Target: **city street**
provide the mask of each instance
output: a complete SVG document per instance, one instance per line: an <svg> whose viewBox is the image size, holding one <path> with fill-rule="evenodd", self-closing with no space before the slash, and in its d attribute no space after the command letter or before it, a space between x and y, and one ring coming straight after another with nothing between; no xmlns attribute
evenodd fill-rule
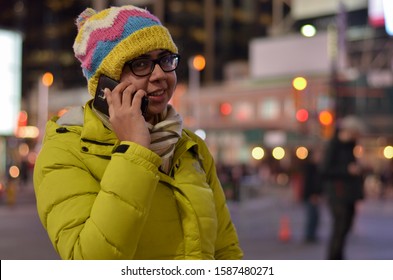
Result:
<svg viewBox="0 0 393 280"><path fill-rule="evenodd" d="M264 259L277 260L324 260L329 230L329 217L325 204L321 204L321 222L319 230L319 242L312 244L304 243L302 239L304 216L303 206L293 198L292 192L286 188L271 189L258 196L245 198L239 202L229 201L230 210L239 235L240 241L245 253L245 259L250 260ZM15 205L7 205L7 201L3 198L0 204L0 259L17 260L26 260L30 259L41 260L47 260L59 259L54 251L36 214L34 193L31 185L19 190ZM374 199L368 199L359 205L357 217L351 234L348 241L347 252L347 259L358 260L393 260L393 200L382 201Z"/></svg>
<svg viewBox="0 0 393 280"><path fill-rule="evenodd" d="M59 259L50 242L40 222L36 211L33 187L29 185L19 190L16 197L16 201L14 205L9 205L4 197L1 202L0 207L0 259L5 260L27 260L31 259L38 260L47 260Z"/></svg>
<svg viewBox="0 0 393 280"><path fill-rule="evenodd" d="M253 260L258 259L283 260L326 260L326 252L330 226L330 216L325 204L321 202L320 217L320 225L318 231L319 240L315 243L304 243L303 238L303 226L305 218L303 205L296 201L290 190L274 190L268 195L237 203L229 203L234 222L237 226L240 241L245 253L245 259ZM346 251L346 258L353 260L393 260L393 200L385 200L367 199L359 204L357 214L352 231L349 236ZM289 238L284 241L280 235L284 229L283 223L286 219L288 223Z"/></svg>

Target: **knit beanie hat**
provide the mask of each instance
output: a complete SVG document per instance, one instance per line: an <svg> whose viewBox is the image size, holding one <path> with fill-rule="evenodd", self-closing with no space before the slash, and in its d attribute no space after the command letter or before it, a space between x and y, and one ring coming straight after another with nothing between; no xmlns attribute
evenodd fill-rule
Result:
<svg viewBox="0 0 393 280"><path fill-rule="evenodd" d="M106 75L116 80L119 80L125 63L139 56L154 50L161 49L168 50L173 53L177 53L177 48L173 41L169 32L161 23L159 19L146 10L130 5L119 7L113 7L97 12L93 8L88 8L79 15L76 21L78 32L73 47L76 58L81 62L82 71L88 82L88 91L94 97L96 90L99 76L102 74Z"/></svg>

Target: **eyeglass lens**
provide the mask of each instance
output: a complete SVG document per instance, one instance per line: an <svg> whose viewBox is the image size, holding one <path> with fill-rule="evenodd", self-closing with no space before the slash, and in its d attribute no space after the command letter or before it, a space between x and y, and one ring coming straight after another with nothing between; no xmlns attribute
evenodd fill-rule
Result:
<svg viewBox="0 0 393 280"><path fill-rule="evenodd" d="M131 70L135 75L140 76L145 76L151 74L154 69L154 65L158 64L164 72L169 72L173 71L177 68L179 59L179 56L176 54L169 54L154 60L153 60L146 58L139 58L132 61L128 64Z"/></svg>

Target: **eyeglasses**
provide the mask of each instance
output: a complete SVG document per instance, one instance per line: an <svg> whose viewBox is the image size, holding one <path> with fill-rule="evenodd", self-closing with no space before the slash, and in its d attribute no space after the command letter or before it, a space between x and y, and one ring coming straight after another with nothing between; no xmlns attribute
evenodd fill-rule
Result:
<svg viewBox="0 0 393 280"><path fill-rule="evenodd" d="M126 63L126 64L134 75L142 77L149 75L153 72L155 65L158 64L164 72L171 72L177 69L180 57L178 54L168 54L156 59L142 58L137 58Z"/></svg>

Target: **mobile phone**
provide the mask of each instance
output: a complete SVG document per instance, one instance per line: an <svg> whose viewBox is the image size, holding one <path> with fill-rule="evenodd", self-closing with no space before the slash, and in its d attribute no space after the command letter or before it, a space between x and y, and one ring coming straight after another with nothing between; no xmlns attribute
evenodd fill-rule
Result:
<svg viewBox="0 0 393 280"><path fill-rule="evenodd" d="M119 82L105 75L101 75L99 78L98 84L95 96L93 100L93 107L98 111L102 113L106 116L109 117L109 110L107 101L105 97L104 90L106 88L110 89L112 91L119 83ZM147 96L142 97L141 107L142 115L145 116L147 112L148 104L149 100Z"/></svg>

